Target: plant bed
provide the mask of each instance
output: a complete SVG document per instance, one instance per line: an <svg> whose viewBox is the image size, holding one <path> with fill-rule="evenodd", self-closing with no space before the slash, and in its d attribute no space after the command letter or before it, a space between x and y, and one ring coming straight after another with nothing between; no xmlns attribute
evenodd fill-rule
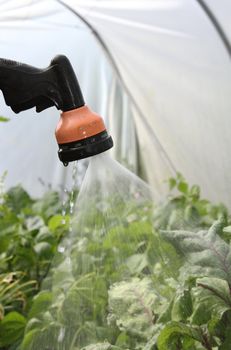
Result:
<svg viewBox="0 0 231 350"><path fill-rule="evenodd" d="M197 186L190 187L179 173L176 178L169 180L170 192L168 199L164 204L153 207L152 203L144 202L137 205L127 202L126 209L120 205L116 206L116 197L112 198L115 210L110 217L110 224L105 225L105 218L102 207L89 206L87 218L83 224L73 223L73 230L81 234L70 236L68 221L63 225L60 200L57 193L47 193L41 200L32 200L20 186L11 190L1 199L0 240L0 294L5 297L0 300L0 349L8 349L33 350L37 349L56 350L182 350L229 350L231 329L231 281L230 218L224 205L215 206L208 201L200 198L200 192ZM65 237L72 237L69 247ZM107 228L106 234L102 234L102 226ZM63 250L59 250L61 238ZM55 258L51 266L51 260L55 254Z"/></svg>

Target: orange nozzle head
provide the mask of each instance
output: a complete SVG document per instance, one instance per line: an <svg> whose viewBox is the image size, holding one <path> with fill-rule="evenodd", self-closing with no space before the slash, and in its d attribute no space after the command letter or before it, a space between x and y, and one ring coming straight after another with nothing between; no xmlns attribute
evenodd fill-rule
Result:
<svg viewBox="0 0 231 350"><path fill-rule="evenodd" d="M86 106L82 106L82 107L63 112L60 119L55 132L57 141L59 146L59 150L58 154L61 161L66 165L71 161L89 157L103 152L109 149L113 146L112 138L108 135L102 118L97 114L93 112Z"/></svg>
<svg viewBox="0 0 231 350"><path fill-rule="evenodd" d="M62 144L67 143L78 141L90 137L106 130L103 120L100 116L90 110L86 105L82 107L78 108L68 111L62 113L58 124L55 133L58 144Z"/></svg>

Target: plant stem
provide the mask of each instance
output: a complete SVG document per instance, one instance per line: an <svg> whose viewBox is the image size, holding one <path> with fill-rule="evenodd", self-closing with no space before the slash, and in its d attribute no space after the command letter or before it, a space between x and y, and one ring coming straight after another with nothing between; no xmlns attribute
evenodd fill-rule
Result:
<svg viewBox="0 0 231 350"><path fill-rule="evenodd" d="M205 334L203 334L203 336L202 345L206 348L204 349L211 350L212 350L212 347L209 340L207 335Z"/></svg>
<svg viewBox="0 0 231 350"><path fill-rule="evenodd" d="M180 339L178 339L177 346L177 350L182 350L182 344Z"/></svg>

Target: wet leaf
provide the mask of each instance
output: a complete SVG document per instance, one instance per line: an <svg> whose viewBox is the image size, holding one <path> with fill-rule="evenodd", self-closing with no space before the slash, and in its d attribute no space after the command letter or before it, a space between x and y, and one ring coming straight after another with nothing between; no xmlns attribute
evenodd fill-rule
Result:
<svg viewBox="0 0 231 350"><path fill-rule="evenodd" d="M0 117L0 122L9 122L10 120L11 119L1 116Z"/></svg>
<svg viewBox="0 0 231 350"><path fill-rule="evenodd" d="M26 325L26 321L25 317L20 314L19 313L14 311L7 314L0 323L0 346L3 347L13 344L15 342L23 335L25 326Z"/></svg>

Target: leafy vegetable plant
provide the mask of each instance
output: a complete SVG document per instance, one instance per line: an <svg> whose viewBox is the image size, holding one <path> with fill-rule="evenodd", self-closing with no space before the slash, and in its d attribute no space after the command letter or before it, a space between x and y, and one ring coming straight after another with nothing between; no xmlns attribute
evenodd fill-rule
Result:
<svg viewBox="0 0 231 350"><path fill-rule="evenodd" d="M63 226L63 218L61 214L61 201L57 192L47 192L44 197L38 200L32 199L25 190L18 186L11 189L5 193L1 184L0 189L0 349L16 349L22 339L32 301L34 295L39 292L42 281L47 274L50 264L52 258L57 249L57 245L67 229L68 225L68 217L66 217L66 224ZM4 175L0 181L3 185Z"/></svg>
<svg viewBox="0 0 231 350"><path fill-rule="evenodd" d="M208 201L200 198L200 190L197 185L190 187L179 173L176 178L169 180L170 191L167 202L153 208L152 204L146 203L137 206L137 211L129 212L129 205L133 208L132 203L127 203L127 212L124 216L125 208L116 204L106 234L102 234L104 219L101 208L88 208L86 227L80 226L83 232L74 239L71 247L63 239L62 252L57 252L58 244L68 231L68 217L66 225L62 224L60 201L57 193L47 193L41 200L32 200L21 187L14 188L2 197L0 212L0 340L0 349L35 350L41 349L58 350L217 350L231 350L231 247L230 240L231 224L229 215L224 205L213 205ZM51 260L55 253L55 262L50 266Z"/></svg>

